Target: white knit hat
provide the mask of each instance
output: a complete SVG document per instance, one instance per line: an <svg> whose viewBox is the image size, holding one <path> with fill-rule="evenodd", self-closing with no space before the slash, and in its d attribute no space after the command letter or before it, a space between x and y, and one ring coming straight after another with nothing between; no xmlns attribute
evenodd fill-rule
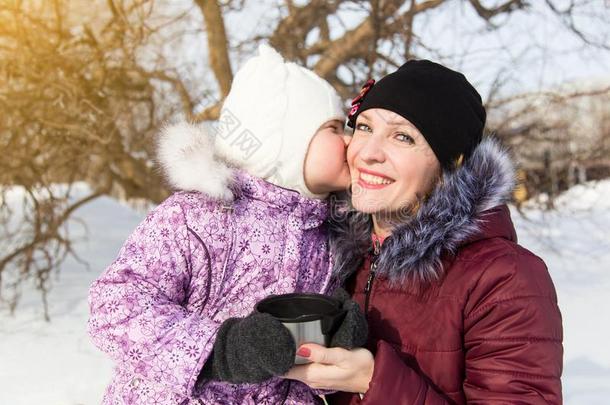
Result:
<svg viewBox="0 0 610 405"><path fill-rule="evenodd" d="M258 47L258 55L248 60L235 76L229 93L224 103L216 129L215 144L216 153L249 173L282 187L292 189L310 198L323 198L327 195L314 195L306 188L303 171L305 158L311 140L320 126L331 119L344 120L345 114L340 98L331 85L311 71L294 63L285 63L281 55L266 44Z"/></svg>

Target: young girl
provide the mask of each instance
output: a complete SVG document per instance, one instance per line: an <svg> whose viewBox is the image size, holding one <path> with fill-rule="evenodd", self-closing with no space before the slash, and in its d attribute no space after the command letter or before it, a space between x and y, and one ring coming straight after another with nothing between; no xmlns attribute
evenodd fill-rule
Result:
<svg viewBox="0 0 610 405"><path fill-rule="evenodd" d="M285 63L275 51L266 46L237 73L216 127L181 124L167 129L159 140L159 159L172 186L187 191L179 191L155 208L128 238L114 263L91 285L89 332L95 344L116 361L115 375L105 394L103 404L297 404L317 403L320 399L304 384L278 378L292 366L296 348L288 330L270 316L253 312L255 303L268 295L296 292L326 293L330 289L331 268L325 222L328 215L327 193L348 187L349 177L345 151L347 141L343 133L343 114L340 99L330 85L308 70L291 63Z"/></svg>

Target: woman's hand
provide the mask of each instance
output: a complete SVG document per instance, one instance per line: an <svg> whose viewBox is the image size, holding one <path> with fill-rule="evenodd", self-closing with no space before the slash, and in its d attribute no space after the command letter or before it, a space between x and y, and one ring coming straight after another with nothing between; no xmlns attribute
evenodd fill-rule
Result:
<svg viewBox="0 0 610 405"><path fill-rule="evenodd" d="M371 352L363 348L348 350L341 348L328 348L315 344L305 344L300 347L297 354L310 359L312 363L294 366L282 377L301 381L314 389L327 389L347 392L364 393L368 390L369 384L373 374L374 364L374 358Z"/></svg>

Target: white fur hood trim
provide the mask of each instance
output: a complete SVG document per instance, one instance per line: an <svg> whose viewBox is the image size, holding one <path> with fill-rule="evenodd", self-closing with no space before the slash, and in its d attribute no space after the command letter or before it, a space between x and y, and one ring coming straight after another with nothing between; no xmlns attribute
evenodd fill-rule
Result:
<svg viewBox="0 0 610 405"><path fill-rule="evenodd" d="M186 122L182 122L166 126L159 135L157 141L157 159L164 176L173 188L188 191L197 191L207 195L212 198L227 201L233 200L234 196L231 187L233 180L234 169L229 166L226 162L216 156L214 152L214 140L209 126L205 124L193 124Z"/></svg>

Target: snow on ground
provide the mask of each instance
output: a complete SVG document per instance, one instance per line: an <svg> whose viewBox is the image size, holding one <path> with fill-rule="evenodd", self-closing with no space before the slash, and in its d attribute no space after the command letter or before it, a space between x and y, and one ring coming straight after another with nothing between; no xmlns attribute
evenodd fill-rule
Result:
<svg viewBox="0 0 610 405"><path fill-rule="evenodd" d="M610 297L610 180L574 186L555 201L556 211L546 212L537 208L532 204L524 208L524 218L513 210L513 219L520 239L520 243L544 259L548 267L556 287L564 326L564 399L566 404L581 405L608 404L610 395L610 309L607 301Z"/></svg>
<svg viewBox="0 0 610 405"><path fill-rule="evenodd" d="M136 211L109 198L101 198L81 208L76 214L88 224L90 239L77 243L77 253L91 264L89 271L73 260L67 260L57 278L53 277L53 287L49 296L51 323L43 321L39 295L30 285L25 288L15 317L10 317L5 308L0 308L0 404L5 405L86 405L99 403L111 373L112 363L90 343L85 331L88 314L87 291L90 284L115 257L124 240L145 215L146 211ZM546 212L531 204L525 207L523 217L513 208L513 217L521 243L546 261L556 286L564 322L565 369L563 378L565 403L569 405L588 405L607 404L610 392L610 311L606 302L610 287L610 180L575 187L557 199L557 212Z"/></svg>
<svg viewBox="0 0 610 405"><path fill-rule="evenodd" d="M6 311L0 312L0 405L54 405L99 404L105 387L111 374L112 363L92 345L86 333L86 321L88 316L87 291L90 284L107 265L113 260L126 237L144 217L145 212L137 212L107 197L103 197L79 209L77 216L87 222L89 239L78 244L77 253L90 264L90 271L71 258L66 261L58 277L52 277L53 287L49 295L50 323L44 321L39 292L30 287L25 291L14 318L8 316Z"/></svg>

